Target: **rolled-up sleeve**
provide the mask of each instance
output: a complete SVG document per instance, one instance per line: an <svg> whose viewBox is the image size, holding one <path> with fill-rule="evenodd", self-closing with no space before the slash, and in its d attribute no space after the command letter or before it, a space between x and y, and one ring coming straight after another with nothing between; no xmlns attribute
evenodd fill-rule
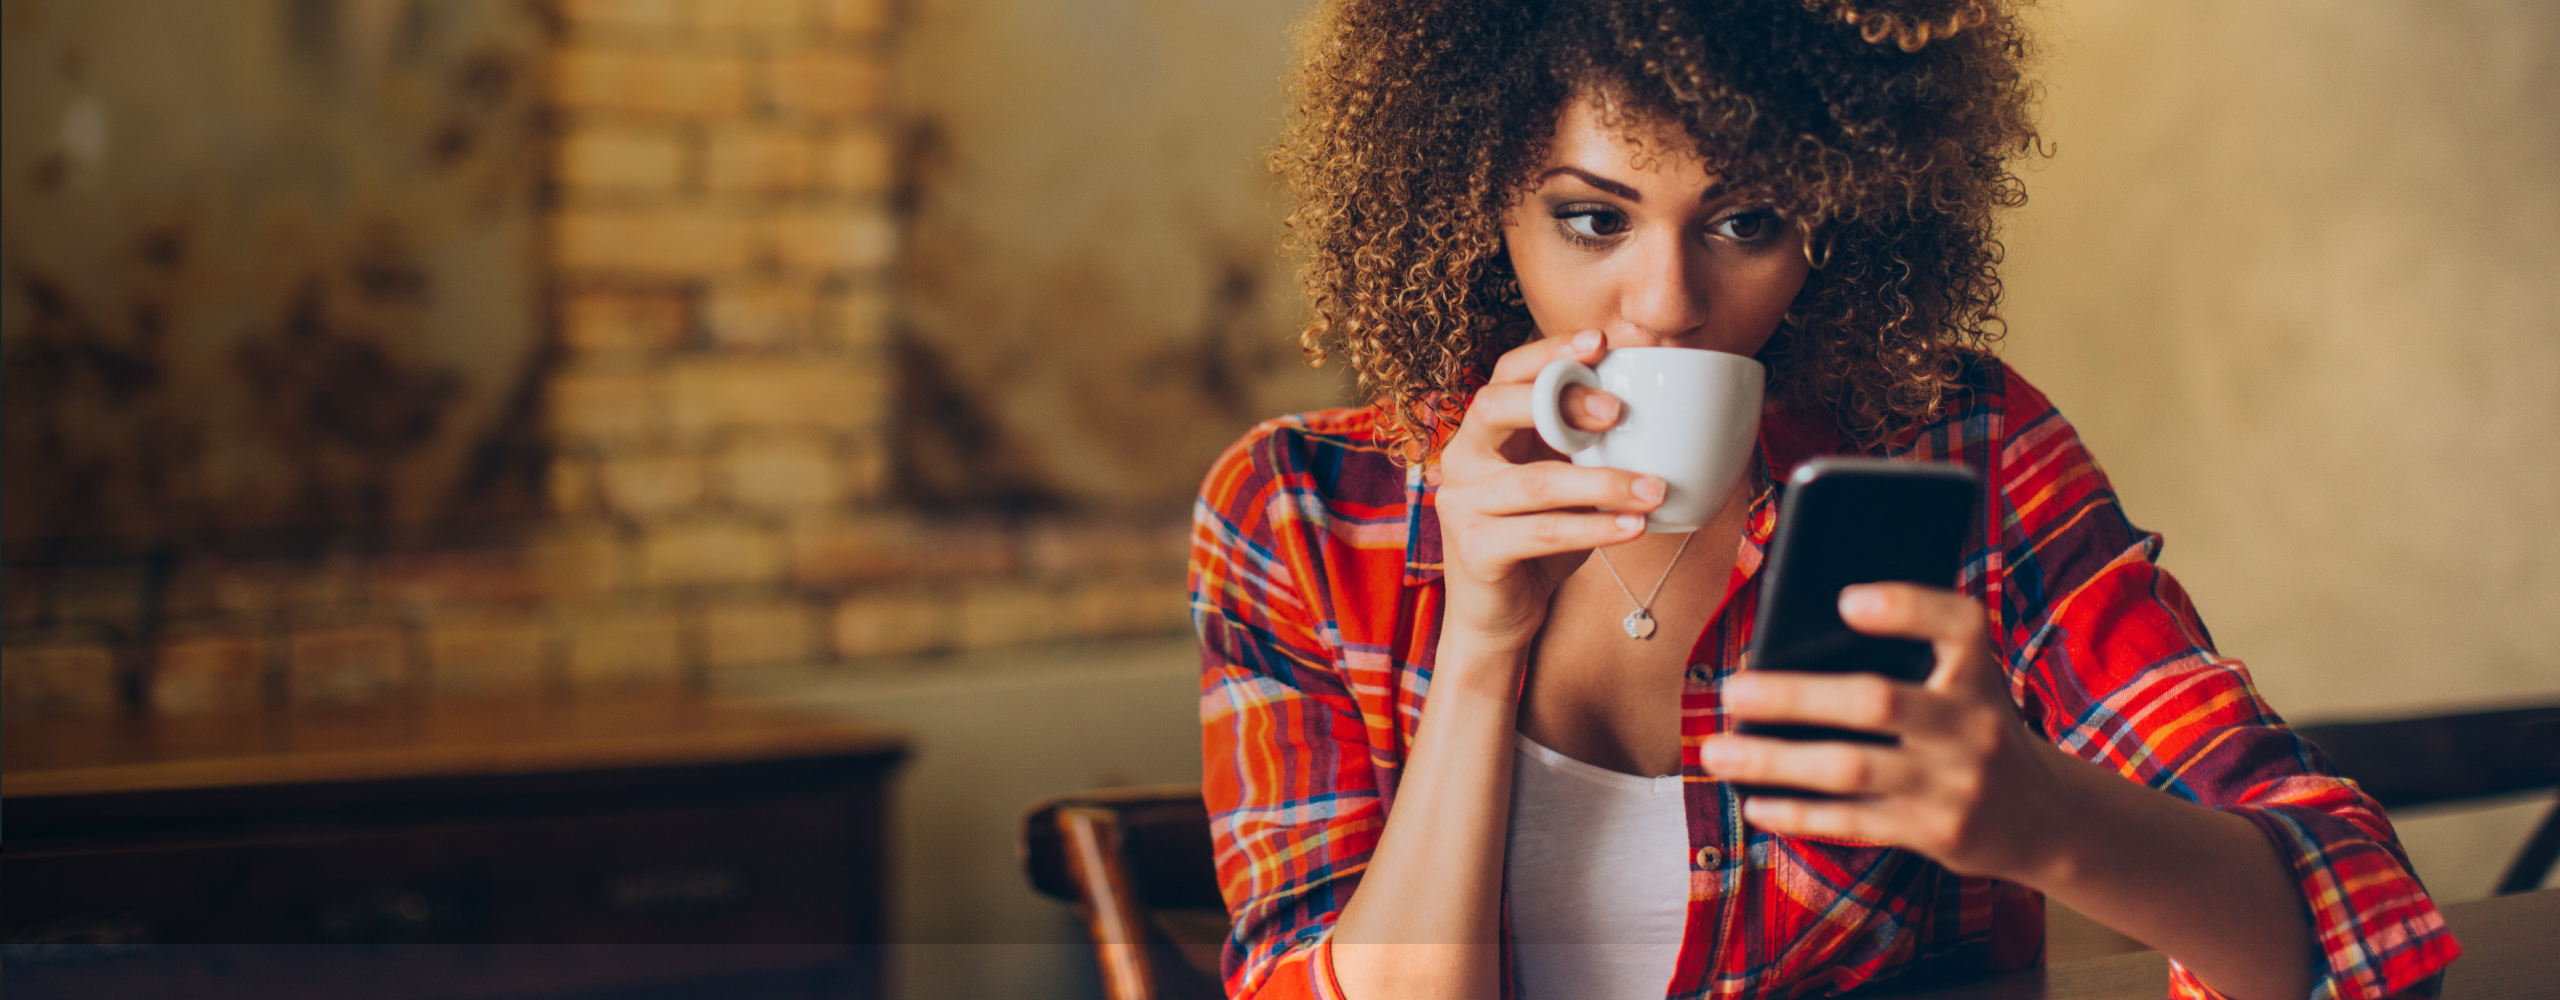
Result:
<svg viewBox="0 0 2560 1000"><path fill-rule="evenodd" d="M1222 955L1225 987L1231 997L1335 997L1329 945L1332 928L1365 867L1384 823L1363 718L1338 669L1321 610L1310 605L1299 583L1313 570L1288 461L1286 428L1267 425L1230 450L1214 467L1195 510L1189 590L1202 648L1203 793L1210 814L1219 880L1233 926Z"/></svg>
<svg viewBox="0 0 2560 1000"><path fill-rule="evenodd" d="M2318 941L2322 965L2312 996L2345 1000L2429 993L2460 950L2415 876L2381 807L2338 772L2319 750L2290 730L2258 694L2244 665L2217 652L2186 592L2157 563L2161 540L2127 524L2104 477L2065 424L2031 389L2012 383L2010 412L2030 419L2001 457L2013 467L1999 496L2003 561L2011 568L2002 607L2012 689L2029 716L2057 745L2147 786L2249 819L2262 830L2292 873ZM2199 979L2172 964L2173 996L2215 997Z"/></svg>

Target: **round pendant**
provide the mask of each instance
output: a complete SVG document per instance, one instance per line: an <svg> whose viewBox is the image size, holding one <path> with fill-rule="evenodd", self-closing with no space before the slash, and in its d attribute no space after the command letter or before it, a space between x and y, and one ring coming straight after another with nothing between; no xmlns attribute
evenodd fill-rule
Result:
<svg viewBox="0 0 2560 1000"><path fill-rule="evenodd" d="M1626 616L1622 621L1622 625L1627 635L1632 639L1644 640L1650 638L1656 630L1656 622L1647 609L1639 608Z"/></svg>

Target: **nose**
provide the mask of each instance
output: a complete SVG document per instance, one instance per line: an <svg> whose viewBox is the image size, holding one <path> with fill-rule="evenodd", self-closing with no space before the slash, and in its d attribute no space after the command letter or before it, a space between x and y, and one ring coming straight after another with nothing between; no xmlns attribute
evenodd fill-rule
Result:
<svg viewBox="0 0 2560 1000"><path fill-rule="evenodd" d="M1619 310L1625 346L1653 346L1681 340L1705 326L1710 305L1703 282L1689 257L1696 251L1676 239L1648 240L1627 257L1627 269L1621 282Z"/></svg>

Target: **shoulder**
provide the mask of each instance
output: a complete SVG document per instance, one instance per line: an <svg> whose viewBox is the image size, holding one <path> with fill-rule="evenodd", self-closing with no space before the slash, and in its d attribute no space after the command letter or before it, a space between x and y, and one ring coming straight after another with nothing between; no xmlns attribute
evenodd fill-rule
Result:
<svg viewBox="0 0 2560 1000"><path fill-rule="evenodd" d="M1223 453L1213 465L1200 493L1202 513L1217 512L1233 520L1251 520L1277 496L1290 495L1312 502L1300 506L1316 509L1345 505L1374 509L1400 507L1406 500L1407 468L1396 461L1393 448L1374 408L1358 407L1311 411L1277 418L1257 425Z"/></svg>
<svg viewBox="0 0 2560 1000"><path fill-rule="evenodd" d="M1956 462L1973 466L1995 484L2005 484L2008 472L2035 465L2060 453L2070 453L2076 462L2088 462L2076 431L2045 394L2004 361L1990 354L1969 354L1937 418L1903 431L1885 446L1888 454L1919 459Z"/></svg>

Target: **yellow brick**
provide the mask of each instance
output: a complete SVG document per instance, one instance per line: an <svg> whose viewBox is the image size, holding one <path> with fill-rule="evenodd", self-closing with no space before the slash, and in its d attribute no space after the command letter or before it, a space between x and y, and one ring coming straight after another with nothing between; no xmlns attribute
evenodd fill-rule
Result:
<svg viewBox="0 0 2560 1000"><path fill-rule="evenodd" d="M633 556L619 528L599 521L562 519L546 526L533 542L533 562L546 592L573 597L606 593L631 586L637 576Z"/></svg>
<svg viewBox="0 0 2560 1000"><path fill-rule="evenodd" d="M809 10L804 0L708 0L699 8L700 26L707 33L724 34L795 35L806 31L810 28Z"/></svg>
<svg viewBox="0 0 2560 1000"><path fill-rule="evenodd" d="M896 250L897 232L885 210L865 208L796 211L782 214L776 221L776 245L779 261L787 268L816 273L839 272L876 268L889 262Z"/></svg>
<svg viewBox="0 0 2560 1000"><path fill-rule="evenodd" d="M802 50L780 54L772 59L768 72L771 98L777 110L787 115L814 117L851 115L868 112L879 106L886 81L884 68L877 58L827 50Z"/></svg>
<svg viewBox="0 0 2560 1000"><path fill-rule="evenodd" d="M377 606L394 606L421 616L439 615L449 608L469 605L538 603L549 596L540 571L527 550L515 544L498 546L416 550L382 554L365 561L365 600Z"/></svg>
<svg viewBox="0 0 2560 1000"><path fill-rule="evenodd" d="M585 613L574 617L569 632L568 680L573 689L581 693L642 688L668 688L681 685L685 676L682 634L678 617L664 609L620 609Z"/></svg>
<svg viewBox="0 0 2560 1000"><path fill-rule="evenodd" d="M699 208L636 208L570 209L555 214L555 251L559 267L582 272L692 278L742 271L757 261L763 228L745 216Z"/></svg>
<svg viewBox="0 0 2560 1000"><path fill-rule="evenodd" d="M793 525L790 537L794 580L807 585L918 577L984 575L1008 572L1013 566L1013 539L1001 526L982 523L938 523L903 517L866 517L817 520Z"/></svg>
<svg viewBox="0 0 2560 1000"><path fill-rule="evenodd" d="M261 616L283 611L340 606L361 599L363 583L362 563L352 558L337 556L318 559L202 556L180 560L169 584L164 612L172 618L237 615Z"/></svg>
<svg viewBox="0 0 2560 1000"><path fill-rule="evenodd" d="M399 628L388 624L295 630L288 644L288 696L295 706L330 706L364 704L396 699L410 693L411 673L406 639Z"/></svg>
<svg viewBox="0 0 2560 1000"><path fill-rule="evenodd" d="M596 462L586 458L555 453L547 471L546 486L549 508L553 513L575 515L601 512L601 488L597 478Z"/></svg>
<svg viewBox="0 0 2560 1000"><path fill-rule="evenodd" d="M705 492L706 479L700 458L677 454L640 454L636 455L609 455L599 464L604 504L613 512L635 517L656 517L676 512L700 503Z"/></svg>
<svg viewBox="0 0 2560 1000"><path fill-rule="evenodd" d="M594 291L570 295L562 309L564 339L571 349L583 351L656 351L674 348L686 338L692 321L687 296L673 291Z"/></svg>
<svg viewBox="0 0 2560 1000"><path fill-rule="evenodd" d="M1100 637L1180 631L1190 626L1189 596L1183 581L1177 577L1104 579L1086 582L1074 588L1072 599L1075 632L1081 637Z"/></svg>
<svg viewBox="0 0 2560 1000"><path fill-rule="evenodd" d="M607 111L660 115L735 115L749 111L750 78L746 62L737 55L674 50L606 48L574 45L553 52L552 95L560 107L574 111Z"/></svg>
<svg viewBox="0 0 2560 1000"><path fill-rule="evenodd" d="M889 443L882 434L876 432L853 436L841 453L840 475L849 499L875 499L885 496L890 487L892 451Z"/></svg>
<svg viewBox="0 0 2560 1000"><path fill-rule="evenodd" d="M652 373L598 372L574 372L553 376L549 388L549 414L555 438L573 441L623 440L653 436L664 431L665 389L658 377Z"/></svg>
<svg viewBox="0 0 2560 1000"><path fill-rule="evenodd" d="M806 344L816 323L816 291L805 282L732 281L714 287L707 298L704 321L709 339L716 346L735 349L758 350Z"/></svg>
<svg viewBox="0 0 2560 1000"><path fill-rule="evenodd" d="M572 193L670 194L683 184L685 170L685 148L678 136L668 131L585 126L573 131L558 145L556 175L562 187Z"/></svg>
<svg viewBox="0 0 2560 1000"><path fill-rule="evenodd" d="M804 436L747 438L731 441L719 459L728 499L741 506L772 510L801 510L835 503L842 498L833 448L825 438Z"/></svg>
<svg viewBox="0 0 2560 1000"><path fill-rule="evenodd" d="M831 192L858 195L875 195L887 192L894 181L894 160L892 145L878 129L858 129L836 135L823 147L819 163L819 185Z"/></svg>
<svg viewBox="0 0 2560 1000"><path fill-rule="evenodd" d="M805 662L812 658L812 636L810 609L798 602L777 601L746 605L714 605L706 612L705 633L708 666L714 669Z"/></svg>
<svg viewBox="0 0 2560 1000"><path fill-rule="evenodd" d="M601 29L623 31L667 32L681 31L689 25L684 0L557 0L557 9L562 20L573 29Z"/></svg>
<svg viewBox="0 0 2560 1000"><path fill-rule="evenodd" d="M1072 633L1073 606L1062 595L1043 588L1009 583L990 583L967 588L958 600L955 645L966 650L1040 641Z"/></svg>
<svg viewBox="0 0 2560 1000"><path fill-rule="evenodd" d="M1095 522L1048 522L1033 527L1025 536L1026 564L1031 571L1044 576L1107 575L1138 573L1179 576L1188 561L1191 527L1186 519L1161 523Z"/></svg>
<svg viewBox="0 0 2560 1000"><path fill-rule="evenodd" d="M541 622L527 619L510 621L449 622L430 625L426 640L432 691L438 698L485 698L530 695L544 689L551 647L550 632Z"/></svg>
<svg viewBox="0 0 2560 1000"><path fill-rule="evenodd" d="M112 648L103 642L73 642L8 648L0 653L0 718L11 720L64 719L105 719L119 715L120 695L119 671Z"/></svg>
<svg viewBox="0 0 2560 1000"><path fill-rule="evenodd" d="M889 0L821 0L821 15L826 28L831 33L857 36L875 34L888 28L890 21Z"/></svg>
<svg viewBox="0 0 2560 1000"><path fill-rule="evenodd" d="M817 148L806 134L787 129L750 125L736 125L713 129L708 136L704 183L713 194L782 194L808 189Z"/></svg>
<svg viewBox="0 0 2560 1000"><path fill-rule="evenodd" d="M751 359L697 359L678 365L671 374L673 430L682 438L692 438L719 430L804 429L847 430L876 423L885 412L885 381L876 367L834 358L805 359L759 358Z"/></svg>
<svg viewBox="0 0 2560 1000"><path fill-rule="evenodd" d="M891 313L890 297L885 290L872 287L863 287L828 297L820 303L817 322L822 342L852 350L863 356L870 356L886 343Z"/></svg>
<svg viewBox="0 0 2560 1000"><path fill-rule="evenodd" d="M836 608L829 627L836 656L848 659L910 655L948 648L948 604L927 595L866 595L847 599Z"/></svg>
<svg viewBox="0 0 2560 1000"><path fill-rule="evenodd" d="M201 636L169 640L160 644L150 686L150 703L155 713L164 716L249 712L259 710L265 702L266 645L255 635L233 634Z"/></svg>
<svg viewBox="0 0 2560 1000"><path fill-rule="evenodd" d="M761 527L743 522L706 520L666 524L649 528L644 534L641 551L642 582L652 587L758 583L780 580L782 566L780 545L772 533Z"/></svg>

